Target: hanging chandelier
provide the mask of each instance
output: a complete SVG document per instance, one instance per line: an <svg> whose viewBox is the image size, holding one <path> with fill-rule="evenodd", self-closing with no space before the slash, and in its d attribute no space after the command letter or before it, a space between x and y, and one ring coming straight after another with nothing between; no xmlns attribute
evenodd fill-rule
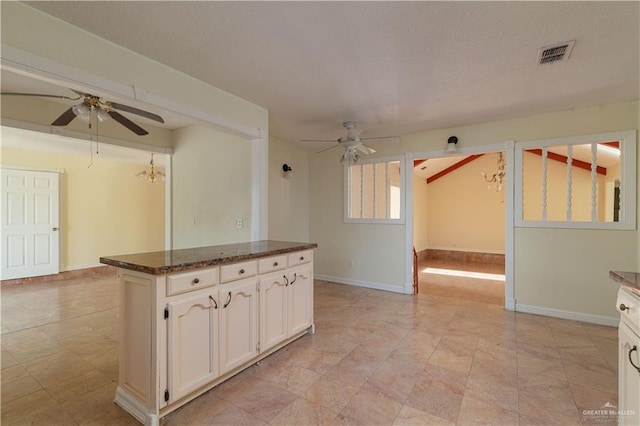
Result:
<svg viewBox="0 0 640 426"><path fill-rule="evenodd" d="M505 167L506 163L503 151L498 153L497 167L497 171L490 176L489 176L484 171L482 174L486 182L489 183L489 190L493 184L497 192L501 190L503 186L506 173Z"/></svg>
<svg viewBox="0 0 640 426"><path fill-rule="evenodd" d="M158 183L165 180L166 176L162 171L158 170L154 167L154 161L153 156L153 152L151 155L150 167L148 170L144 170L140 172L135 175L138 179L152 183Z"/></svg>

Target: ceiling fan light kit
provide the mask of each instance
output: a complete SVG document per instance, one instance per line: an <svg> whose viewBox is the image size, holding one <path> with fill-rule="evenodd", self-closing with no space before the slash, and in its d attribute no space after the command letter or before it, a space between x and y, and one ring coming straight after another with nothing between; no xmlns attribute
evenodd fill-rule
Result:
<svg viewBox="0 0 640 426"><path fill-rule="evenodd" d="M347 131L346 137L341 137L336 140L301 140L301 142L327 142L338 143L335 145L317 152L320 153L332 149L341 145L344 146L344 152L340 160L340 163L356 164L361 158L357 151L366 155L374 154L376 150L368 146L363 144L363 140L382 139L397 139L397 136L388 136L361 138L360 135L362 131L361 129L357 128L356 122L350 121L346 121L341 124Z"/></svg>
<svg viewBox="0 0 640 426"><path fill-rule="evenodd" d="M147 131L123 115L116 111L117 110L137 115L160 123L164 123L163 119L160 115L119 103L102 100L97 96L72 90L79 96L74 98L63 96L43 94L27 93L16 93L8 92L0 93L1 95L14 96L45 97L76 101L81 100L79 104L74 105L65 111L50 124L53 126L66 126L77 117L81 120L88 123L91 128L91 115L95 110L97 119L102 122L111 118L134 133L140 136L147 135Z"/></svg>

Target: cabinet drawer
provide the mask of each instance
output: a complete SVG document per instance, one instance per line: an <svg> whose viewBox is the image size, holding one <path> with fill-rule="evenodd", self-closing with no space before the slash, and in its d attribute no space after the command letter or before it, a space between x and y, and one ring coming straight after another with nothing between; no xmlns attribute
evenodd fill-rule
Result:
<svg viewBox="0 0 640 426"><path fill-rule="evenodd" d="M288 255L288 263L289 267L301 264L310 262L312 258L312 252L310 251L303 251L294 253Z"/></svg>
<svg viewBox="0 0 640 426"><path fill-rule="evenodd" d="M287 258L286 254L281 256L277 256L261 259L259 260L259 264L258 269L260 274L262 274L279 270L285 269L287 265Z"/></svg>
<svg viewBox="0 0 640 426"><path fill-rule="evenodd" d="M218 268L203 269L167 276L167 296L173 295L211 286L218 284Z"/></svg>
<svg viewBox="0 0 640 426"><path fill-rule="evenodd" d="M616 308L620 314L621 321L628 325L633 330L637 333L640 333L640 299L625 290L621 288L618 293Z"/></svg>
<svg viewBox="0 0 640 426"><path fill-rule="evenodd" d="M220 282L227 282L236 280L257 275L257 261L248 261L250 262L245 262L222 266L220 269Z"/></svg>

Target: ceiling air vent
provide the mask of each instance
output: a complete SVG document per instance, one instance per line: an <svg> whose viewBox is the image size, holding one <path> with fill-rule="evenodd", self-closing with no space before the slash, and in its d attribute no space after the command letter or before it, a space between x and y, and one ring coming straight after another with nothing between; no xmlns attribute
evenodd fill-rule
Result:
<svg viewBox="0 0 640 426"><path fill-rule="evenodd" d="M575 40L567 42L561 43L545 47L539 49L538 56L538 63L539 65L561 61L568 59L575 43Z"/></svg>

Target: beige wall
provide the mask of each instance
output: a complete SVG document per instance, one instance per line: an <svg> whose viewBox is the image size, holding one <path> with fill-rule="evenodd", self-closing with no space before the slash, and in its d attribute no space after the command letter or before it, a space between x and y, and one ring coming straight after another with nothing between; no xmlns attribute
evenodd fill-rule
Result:
<svg viewBox="0 0 640 426"><path fill-rule="evenodd" d="M193 125L174 131L174 150L172 158L172 195L173 215L172 237L174 248L183 248L251 241L252 174L251 169L251 141L219 131L203 125ZM236 222L239 217L243 219L243 229L237 229Z"/></svg>
<svg viewBox="0 0 640 426"><path fill-rule="evenodd" d="M428 239L430 248L495 253L504 253L505 233L505 206L504 202L505 190L498 192L492 186L491 190L482 175L482 171L490 174L496 171L497 163L497 154L487 154L430 183L427 187L429 201L428 210ZM418 222L414 218L414 225Z"/></svg>
<svg viewBox="0 0 640 426"><path fill-rule="evenodd" d="M631 270L638 268L638 246L640 242L637 231L544 230L536 228L520 228L515 230L515 296L518 304L544 307L612 318L617 315L614 308L616 287L608 278L608 271L614 267ZM316 253L316 273L328 276L335 276L358 281L380 283L398 288L405 283L405 227L391 225L362 227L352 224L344 224L342 218L342 174L338 156L329 153L311 157L310 204L310 239L320 245ZM524 141L635 129L639 127L638 101L633 101L461 127L404 135L401 144L376 144L377 156L383 157L412 152L418 153L445 149L447 137L455 134L459 139L458 147L475 146L487 146L511 140ZM365 265L357 274L344 267L347 258L354 258ZM529 253L545 253L545 268L537 269L538 260ZM548 235L563 239L563 244L556 244ZM582 248L592 240L591 250L585 252ZM570 279L559 281L555 278L563 274Z"/></svg>
<svg viewBox="0 0 640 426"><path fill-rule="evenodd" d="M274 137L269 137L269 167L268 171L269 183L268 239L276 240L309 242L309 156L313 154L308 150L291 143L285 142ZM293 168L291 177L285 177L282 167L285 163Z"/></svg>
<svg viewBox="0 0 640 426"><path fill-rule="evenodd" d="M60 176L60 271L89 267L99 266L99 257L103 256L160 250L164 249L165 206L164 184L152 184L138 180L133 176L146 166L109 160L96 155L89 169L90 157L86 156L33 151L11 148L1 148L1 163L3 167L19 166L43 169L61 169L65 171Z"/></svg>

